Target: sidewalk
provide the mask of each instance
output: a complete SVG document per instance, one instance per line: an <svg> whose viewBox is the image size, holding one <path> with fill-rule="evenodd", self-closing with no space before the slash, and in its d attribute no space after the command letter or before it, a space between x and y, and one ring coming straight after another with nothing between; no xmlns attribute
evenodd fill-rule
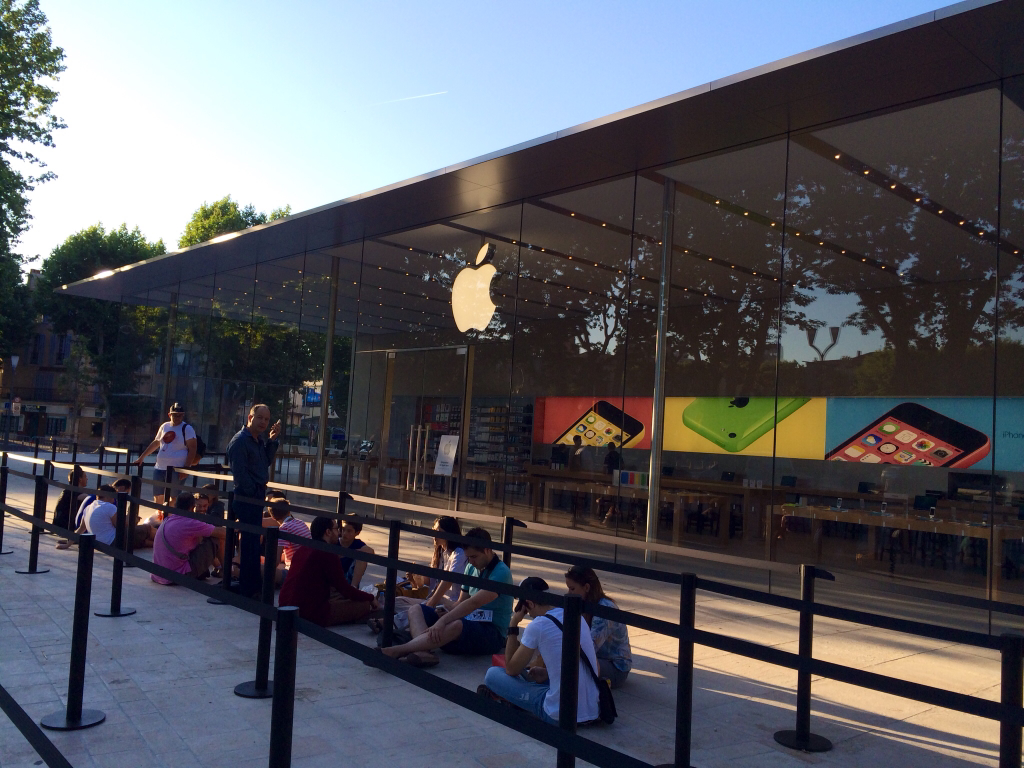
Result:
<svg viewBox="0 0 1024 768"><path fill-rule="evenodd" d="M136 569L125 569L123 606L139 609L131 618L105 619L91 616L84 706L105 711L108 721L95 728L72 733L47 732L76 768L96 766L243 767L267 766L271 701L242 699L233 695L233 686L254 677L258 619L231 607L209 605L204 597L182 588L157 586ZM812 730L834 741L834 751L815 755L796 754L774 743L773 732L794 727L795 672L701 647L696 648L692 765L699 766L898 765L902 768L997 764L998 723L820 679L814 681ZM376 768L554 766L555 751L299 635L293 762L298 767L346 764ZM27 563L28 526L8 516L4 543L15 553L0 557L0 682L36 720L65 706L77 549L56 551L51 536L41 538L40 565L51 572L32 576L14 574ZM999 654L818 618L815 629L816 657L992 699L999 698ZM631 628L635 667L625 687L614 693L620 716L615 726L584 729L583 734L654 764L671 763L674 737L675 640ZM697 627L796 652L797 616L793 612L699 592ZM678 620L678 597L672 587L609 574L601 580L621 608L668 620ZM0 713L0 764L8 768L38 765L39 757ZM489 660L445 656L435 673L473 690L480 682ZM559 590L564 567L515 557L513 576L540 575ZM101 609L109 599L111 560L96 555L91 609ZM30 511L32 482L11 476L8 502ZM427 543L408 538L399 556L426 563ZM362 536L378 553L386 552L386 533L366 527ZM363 625L339 630L368 646L375 639ZM383 571L370 565L366 581L383 581Z"/></svg>

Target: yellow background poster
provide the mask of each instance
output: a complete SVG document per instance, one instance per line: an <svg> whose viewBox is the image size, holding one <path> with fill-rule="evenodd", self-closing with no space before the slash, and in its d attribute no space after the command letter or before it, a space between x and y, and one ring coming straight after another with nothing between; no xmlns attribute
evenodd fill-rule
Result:
<svg viewBox="0 0 1024 768"><path fill-rule="evenodd" d="M685 425L682 416L684 409L698 399L693 397L667 397L665 403L664 450L672 451L734 455L772 456L773 448L780 457L823 460L825 453L826 415L826 398L813 398L743 449L734 453L705 438Z"/></svg>

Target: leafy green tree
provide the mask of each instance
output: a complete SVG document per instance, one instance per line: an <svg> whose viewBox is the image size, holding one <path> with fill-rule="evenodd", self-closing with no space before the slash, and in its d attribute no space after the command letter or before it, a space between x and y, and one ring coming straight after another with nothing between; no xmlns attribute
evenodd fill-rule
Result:
<svg viewBox="0 0 1024 768"><path fill-rule="evenodd" d="M204 203L197 209L188 223L178 243L179 249L205 242L220 235L242 230L288 216L291 212L290 205L272 210L270 214L256 211L252 203L241 208L229 195L212 203Z"/></svg>
<svg viewBox="0 0 1024 768"><path fill-rule="evenodd" d="M35 295L36 310L50 319L55 333L71 332L82 340L111 420L117 415L110 410L112 394L122 395L136 393L139 383L139 369L154 358L160 348L167 326L156 321L160 310L66 295L60 291L61 286L92 276L98 273L163 254L165 250L162 239L150 244L137 228L130 231L125 224L106 233L102 225L94 225L71 236L53 251L43 263Z"/></svg>
<svg viewBox="0 0 1024 768"><path fill-rule="evenodd" d="M24 345L32 328L32 310L29 291L20 274L21 260L12 250L19 236L29 225L28 196L36 184L53 178L51 171L34 176L23 171L26 166L42 168L46 165L28 149L34 145L53 146L53 131L65 126L51 111L58 94L50 85L64 69L62 48L53 46L45 15L39 9L37 0L0 0L0 356L6 357Z"/></svg>

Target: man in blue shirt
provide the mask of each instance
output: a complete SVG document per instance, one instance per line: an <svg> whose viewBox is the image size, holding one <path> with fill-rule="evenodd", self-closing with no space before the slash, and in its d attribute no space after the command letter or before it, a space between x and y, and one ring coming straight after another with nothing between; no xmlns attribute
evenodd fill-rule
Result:
<svg viewBox="0 0 1024 768"><path fill-rule="evenodd" d="M277 438L281 428L280 419L271 427L266 440L261 436L270 424L271 415L268 406L259 404L253 406L249 414L247 425L232 437L227 448L226 455L232 471L236 499L233 506L237 519L241 522L256 526L261 526L266 486L269 481L269 468L273 463L279 444ZM242 532L240 547L240 570L239 593L248 596L258 595L260 591L260 538L258 534ZM258 503L239 501L238 497L262 501Z"/></svg>
<svg viewBox="0 0 1024 768"><path fill-rule="evenodd" d="M423 605L412 606L408 613L411 642L381 650L391 658L403 658L413 666L432 666L439 662L433 651L439 647L449 653L465 655L488 655L500 652L504 649L507 629L512 615L513 601L511 595L502 594L479 587L463 586L459 600L450 611L444 612L440 608ZM482 528L473 528L465 534L467 538L482 540L480 546L465 545L464 552L467 560L466 575L511 585L512 579L509 569L487 544L491 542L490 534Z"/></svg>

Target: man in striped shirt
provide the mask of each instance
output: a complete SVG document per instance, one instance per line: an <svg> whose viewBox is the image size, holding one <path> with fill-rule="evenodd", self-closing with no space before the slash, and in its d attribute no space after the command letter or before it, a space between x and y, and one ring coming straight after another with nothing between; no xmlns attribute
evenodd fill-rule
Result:
<svg viewBox="0 0 1024 768"><path fill-rule="evenodd" d="M282 496L271 501L270 510L272 517L282 532L309 539L311 535L308 525L290 514L290 506L288 500ZM279 554L276 583L281 586L291 564L292 559L300 544L281 538L279 542L278 550Z"/></svg>

